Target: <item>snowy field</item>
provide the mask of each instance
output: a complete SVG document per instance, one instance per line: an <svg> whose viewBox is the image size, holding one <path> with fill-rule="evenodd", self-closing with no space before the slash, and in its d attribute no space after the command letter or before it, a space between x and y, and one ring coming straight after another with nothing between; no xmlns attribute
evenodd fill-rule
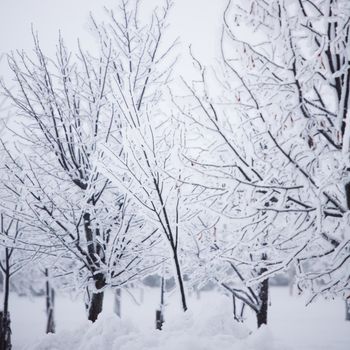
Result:
<svg viewBox="0 0 350 350"><path fill-rule="evenodd" d="M42 337L45 326L45 298L29 299L13 295L11 300L14 350L28 349L49 350L70 350L70 346L80 345L74 349L84 350L93 349L108 350L112 349L139 350L157 349L168 350L178 349L183 350L239 350L257 349L262 350L348 350L350 345L350 322L344 319L344 303L340 300L327 301L320 299L305 309L303 297L289 296L287 287L271 287L271 306L268 328L256 332L253 315L248 315L247 325L254 333L246 338L248 331L245 327L233 327L224 321L230 319L231 305L230 300L213 292L203 292L198 300L194 294L190 298L190 311L184 319L177 315L176 304L176 295L167 295L169 305L164 312L168 323L160 336L154 329L154 314L159 301L158 289L145 289L142 306L137 304L141 299L140 291L134 290L131 295L124 291L122 297L122 322L112 316L113 300L112 294L107 293L104 314L95 325L86 327L83 302L79 299L74 301L68 298L58 297L56 307L57 336ZM121 344L117 344L118 333ZM40 338L41 346L37 345Z"/></svg>

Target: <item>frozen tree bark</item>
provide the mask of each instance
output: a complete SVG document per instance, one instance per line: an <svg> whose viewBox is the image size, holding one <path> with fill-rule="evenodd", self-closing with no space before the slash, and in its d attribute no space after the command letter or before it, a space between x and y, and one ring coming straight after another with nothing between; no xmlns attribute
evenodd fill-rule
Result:
<svg viewBox="0 0 350 350"><path fill-rule="evenodd" d="M99 274L94 275L94 284L95 288L94 289L91 293L87 307L88 319L89 320L93 322L97 321L98 316L102 311L103 307L104 293L103 289L106 285L105 278L103 274L101 273L97 273Z"/></svg>
<svg viewBox="0 0 350 350"><path fill-rule="evenodd" d="M92 271L94 272L92 278L94 287L92 289L90 293L90 297L89 302L87 309L88 315L88 319L94 323L97 319L98 315L102 312L104 295L104 291L103 289L106 285L105 277L103 273L99 272L101 265L101 261L96 257L101 256L101 252L100 245L96 245L95 239L101 234L97 228L94 233L92 228L91 217L90 213L85 212L83 216L85 233L87 242L88 250L89 255L92 262Z"/></svg>

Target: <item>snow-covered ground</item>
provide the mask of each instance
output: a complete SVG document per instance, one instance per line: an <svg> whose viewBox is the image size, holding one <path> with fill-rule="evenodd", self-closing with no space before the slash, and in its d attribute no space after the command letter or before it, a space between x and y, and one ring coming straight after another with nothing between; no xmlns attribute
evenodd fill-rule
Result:
<svg viewBox="0 0 350 350"><path fill-rule="evenodd" d="M92 327L85 319L84 307L81 299L73 300L67 297L58 297L56 301L56 319L58 336L49 336L49 340L42 341L45 325L45 298L35 298L31 300L13 295L11 302L14 350L28 349L49 350L69 350L72 345L76 349L87 350L88 343L96 350L110 350L114 349L143 350L153 349L172 350L213 350L246 350L250 349L265 350L348 350L350 346L350 321L345 321L344 301L340 300L325 301L321 299L305 308L303 298L289 295L287 288L273 287L271 291L271 306L268 328L256 332L244 339L247 334L246 328L230 325L231 300L214 292L202 292L199 300L195 295L190 297L190 311L184 320L178 313L176 295L169 295L167 299L169 304L165 315L167 323L164 332L153 331L156 308L159 302L159 291L155 289L145 289L142 305L136 305L135 300L141 302L141 293L137 290L132 291L133 297L124 291L122 302L122 322L111 316L113 309L113 296L108 292L105 301L105 311L103 317ZM253 315L248 315L247 327L255 331L255 320ZM37 339L41 339L42 347L32 347ZM118 333L122 343L117 344ZM82 345L79 341L86 342ZM69 338L73 343L69 344Z"/></svg>

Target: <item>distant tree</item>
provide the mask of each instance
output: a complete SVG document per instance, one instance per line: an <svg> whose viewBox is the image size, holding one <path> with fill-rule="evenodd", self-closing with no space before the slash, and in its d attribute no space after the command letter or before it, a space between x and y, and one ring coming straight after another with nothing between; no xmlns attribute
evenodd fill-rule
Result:
<svg viewBox="0 0 350 350"><path fill-rule="evenodd" d="M15 275L18 273L34 260L40 257L40 251L28 248L24 241L30 233L25 225L2 208L4 201L4 196L8 200L8 195L1 191L2 195L0 211L0 270L2 277L3 295L3 299L0 311L0 350L10 350L12 346L11 339L11 333L10 300L10 293ZM19 205L12 202L13 207L13 211L20 211L21 209Z"/></svg>

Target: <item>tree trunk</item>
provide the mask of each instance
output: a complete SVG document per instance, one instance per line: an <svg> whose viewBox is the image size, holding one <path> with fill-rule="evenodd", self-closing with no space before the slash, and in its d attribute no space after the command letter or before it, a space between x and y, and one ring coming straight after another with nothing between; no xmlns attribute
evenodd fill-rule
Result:
<svg viewBox="0 0 350 350"><path fill-rule="evenodd" d="M11 342L11 328L9 308L9 299L10 277L10 261L9 263L10 256L8 248L5 249L6 263L6 269L4 275L4 282L3 280L4 285L3 311L0 311L0 350L11 350L12 347Z"/></svg>
<svg viewBox="0 0 350 350"><path fill-rule="evenodd" d="M88 320L94 322L97 320L98 316L102 311L103 306L104 292L102 291L103 292L96 293L92 293L92 294L88 310Z"/></svg>
<svg viewBox="0 0 350 350"><path fill-rule="evenodd" d="M348 297L345 302L345 317L346 315L345 319L348 321L350 321L350 297Z"/></svg>
<svg viewBox="0 0 350 350"><path fill-rule="evenodd" d="M164 275L161 280L161 293L160 306L159 310L156 310L156 329L161 330L164 322L164 296L165 284Z"/></svg>
<svg viewBox="0 0 350 350"><path fill-rule="evenodd" d="M232 294L233 311L234 318L237 322L238 321L237 312L236 299L234 294Z"/></svg>
<svg viewBox="0 0 350 350"><path fill-rule="evenodd" d="M7 248L5 248L6 265L6 269L4 275L4 282L3 280L4 286L4 292L3 307L4 315L7 315L9 310L9 299L10 279L11 275L10 268L10 256L9 249Z"/></svg>
<svg viewBox="0 0 350 350"><path fill-rule="evenodd" d="M183 280L180 265L177 253L175 249L173 249L174 253L174 259L177 277L177 279L180 291L182 306L183 310L186 311L187 309L186 297L185 293Z"/></svg>
<svg viewBox="0 0 350 350"><path fill-rule="evenodd" d="M116 288L114 298L114 310L115 314L119 317L121 317L121 288Z"/></svg>
<svg viewBox="0 0 350 350"><path fill-rule="evenodd" d="M55 333L55 325L54 312L55 292L50 283L49 278L49 273L48 269L45 269L46 283L46 306L47 320L46 333Z"/></svg>
<svg viewBox="0 0 350 350"><path fill-rule="evenodd" d="M97 320L98 316L102 311L103 305L104 293L103 288L104 288L106 284L105 279L102 273L101 273L94 275L95 285L95 290L92 294L87 308L88 308L88 320L94 322Z"/></svg>
<svg viewBox="0 0 350 350"><path fill-rule="evenodd" d="M263 324L267 324L268 308L268 301L269 283L268 279L267 279L260 283L259 298L261 305L259 310L257 313L257 325L259 329ZM265 270L266 269L261 269L263 270ZM261 273L266 272L264 271Z"/></svg>
<svg viewBox="0 0 350 350"><path fill-rule="evenodd" d="M348 210L350 210L350 182L345 184L345 189L346 201Z"/></svg>
<svg viewBox="0 0 350 350"><path fill-rule="evenodd" d="M95 322L102 311L103 305L104 293L103 289L106 285L105 277L104 277L103 273L95 273L93 276L95 287L92 293L87 306L88 316L88 320ZM93 231L91 227L91 216L89 212L85 212L83 216L84 222L84 227L88 250L89 256L91 260L93 271L99 271L100 267L100 263L96 257L100 255L95 243L95 237L97 230Z"/></svg>
<svg viewBox="0 0 350 350"><path fill-rule="evenodd" d="M6 314L2 311L0 311L0 350L11 350L12 347L11 342L11 334L10 319L10 315L8 311Z"/></svg>

